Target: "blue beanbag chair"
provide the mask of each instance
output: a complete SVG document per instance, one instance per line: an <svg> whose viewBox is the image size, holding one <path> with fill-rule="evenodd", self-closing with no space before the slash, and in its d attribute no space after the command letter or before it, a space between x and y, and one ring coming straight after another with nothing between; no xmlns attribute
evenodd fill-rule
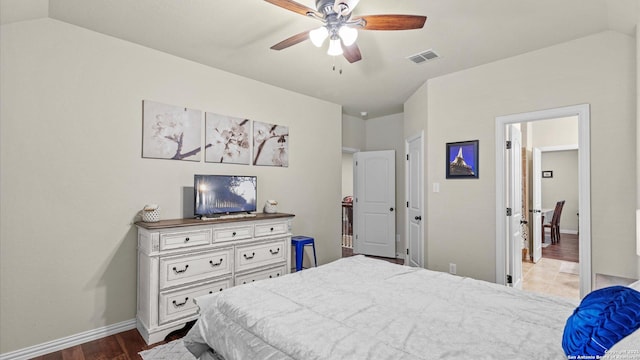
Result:
<svg viewBox="0 0 640 360"><path fill-rule="evenodd" d="M626 286L613 286L594 291L587 295L566 322L563 335L562 345L566 355L570 358L587 355L596 356L601 356L616 343L640 327L640 292Z"/></svg>

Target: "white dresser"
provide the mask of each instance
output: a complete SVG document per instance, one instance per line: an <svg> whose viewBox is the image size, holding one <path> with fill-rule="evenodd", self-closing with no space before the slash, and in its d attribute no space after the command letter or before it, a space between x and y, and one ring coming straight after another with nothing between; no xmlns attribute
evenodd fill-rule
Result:
<svg viewBox="0 0 640 360"><path fill-rule="evenodd" d="M291 265L291 221L294 215L277 213L273 214L259 214L255 217L212 220L187 219L165 220L153 223L137 222L138 234L137 329L148 344L160 342L171 332L181 328L189 321L196 319L198 309L193 300L196 297L253 281L280 276L289 272Z"/></svg>

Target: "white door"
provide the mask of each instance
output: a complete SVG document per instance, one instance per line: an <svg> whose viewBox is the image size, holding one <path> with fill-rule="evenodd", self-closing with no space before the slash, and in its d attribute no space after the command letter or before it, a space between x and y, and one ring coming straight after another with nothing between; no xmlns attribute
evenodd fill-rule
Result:
<svg viewBox="0 0 640 360"><path fill-rule="evenodd" d="M507 194L507 209L510 209L511 216L507 215L508 253L508 273L511 277L511 286L518 288L522 288L522 253L523 243L521 226L522 214L522 170L521 133L519 128L513 125L509 125L507 132L511 145L507 151L507 183L508 187Z"/></svg>
<svg viewBox="0 0 640 360"><path fill-rule="evenodd" d="M532 215L531 219L532 223L533 249L533 263L538 262L542 256L542 239L543 233L541 214L542 205L541 202L541 150L538 148L533 148L532 191L533 195L532 208Z"/></svg>
<svg viewBox="0 0 640 360"><path fill-rule="evenodd" d="M395 195L395 151L390 149L385 151L358 152L354 154L354 202L353 209L354 213L353 224L354 231L353 238L353 245L354 253L394 258L396 257L395 231L396 206Z"/></svg>
<svg viewBox="0 0 640 360"><path fill-rule="evenodd" d="M424 224L423 219L424 215L423 208L423 162L422 158L423 150L423 136L421 135L408 139L406 143L406 158L407 164L406 168L407 216L407 252L405 260L405 264L416 267L424 267L423 240Z"/></svg>

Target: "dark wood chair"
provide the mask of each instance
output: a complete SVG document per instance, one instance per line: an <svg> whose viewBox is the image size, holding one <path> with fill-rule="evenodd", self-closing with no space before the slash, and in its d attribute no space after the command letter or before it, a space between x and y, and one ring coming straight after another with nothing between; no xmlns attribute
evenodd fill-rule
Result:
<svg viewBox="0 0 640 360"><path fill-rule="evenodd" d="M560 219L565 200L557 201L551 221L549 223L543 224L543 232L545 232L548 227L550 230L551 243L554 244L560 242Z"/></svg>

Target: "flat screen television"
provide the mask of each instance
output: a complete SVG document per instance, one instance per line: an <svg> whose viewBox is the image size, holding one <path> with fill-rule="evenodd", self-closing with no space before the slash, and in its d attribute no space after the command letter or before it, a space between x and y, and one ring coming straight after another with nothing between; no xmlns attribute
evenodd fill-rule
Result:
<svg viewBox="0 0 640 360"><path fill-rule="evenodd" d="M198 217L214 217L223 214L228 214L245 212L248 213L256 211L257 197L257 176L210 175L194 175L194 214Z"/></svg>

